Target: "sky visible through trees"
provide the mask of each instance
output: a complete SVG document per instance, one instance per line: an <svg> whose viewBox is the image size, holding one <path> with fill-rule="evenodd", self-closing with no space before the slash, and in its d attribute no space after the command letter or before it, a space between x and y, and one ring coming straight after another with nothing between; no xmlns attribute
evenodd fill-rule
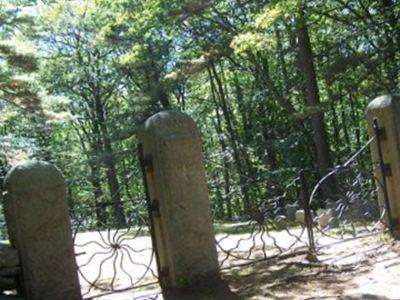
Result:
<svg viewBox="0 0 400 300"><path fill-rule="evenodd" d="M67 178L70 207L98 206L97 221L102 222L109 216L118 226L125 226L130 208L123 203L144 197L137 148L137 131L146 118L159 111L167 109L181 110L194 118L200 127L213 208L217 219L232 220L250 215L259 200L279 195L300 169L304 169L310 182L315 182L332 167L344 161L367 141L365 114L368 103L378 95L399 92L400 2L396 0L307 1L211 0L132 0L42 1L0 1L0 178L17 161L30 158L50 161L59 167ZM367 153L359 158L360 165L371 169L370 158ZM325 184L332 191L340 183L333 179ZM105 203L112 203L112 209L101 209Z"/></svg>

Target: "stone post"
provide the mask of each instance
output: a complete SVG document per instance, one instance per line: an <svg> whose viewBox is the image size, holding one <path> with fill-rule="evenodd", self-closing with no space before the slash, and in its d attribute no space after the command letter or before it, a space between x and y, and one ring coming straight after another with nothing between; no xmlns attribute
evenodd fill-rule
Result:
<svg viewBox="0 0 400 300"><path fill-rule="evenodd" d="M206 285L217 285L219 281L219 270L207 184L205 175L204 162L199 131L194 121L188 116L183 113L175 111L163 111L149 118L140 132L139 139L144 165L148 196L150 201L153 224L153 243L157 253L157 259L161 285L164 291L170 291L189 290Z"/></svg>
<svg viewBox="0 0 400 300"><path fill-rule="evenodd" d="M14 166L7 175L5 181L5 195L4 210L11 244L18 250L21 269L18 292L24 297L30 300L51 300L60 299L77 300L81 298L74 253L64 178L58 169L49 163L38 161L25 161Z"/></svg>
<svg viewBox="0 0 400 300"><path fill-rule="evenodd" d="M379 145L377 137L371 144L371 152L373 163L380 163L380 151L382 156L382 165L376 165L374 166L378 189L378 200L381 210L388 205L390 213L386 210L385 221L391 228L392 235L396 238L400 238L400 226L399 222L400 214L400 96L396 95L386 95L374 99L369 105L367 109L368 132L370 137L374 136L377 131L379 135ZM378 125L378 130L374 128L374 123ZM384 188L386 182L386 196Z"/></svg>

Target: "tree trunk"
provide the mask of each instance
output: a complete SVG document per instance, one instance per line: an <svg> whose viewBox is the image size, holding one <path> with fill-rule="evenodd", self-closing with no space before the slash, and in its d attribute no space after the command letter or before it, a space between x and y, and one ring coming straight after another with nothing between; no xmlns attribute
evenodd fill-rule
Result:
<svg viewBox="0 0 400 300"><path fill-rule="evenodd" d="M313 57L313 53L307 26L305 14L305 8L300 8L297 24L299 59L299 64L301 69L305 84L308 106L311 112L311 124L313 132L313 140L315 145L317 157L317 162L320 175L321 177L327 172L331 165L328 138L325 126L324 115L321 105ZM333 180L328 179L322 188L323 190L324 197L327 197L335 191L335 184Z"/></svg>
<svg viewBox="0 0 400 300"><path fill-rule="evenodd" d="M245 213L249 215L251 206L247 180L243 177L245 176L243 164L241 159L241 155L239 151L237 139L233 126L230 112L226 101L224 89L221 80L218 75L214 64L211 64L211 70L209 70L210 81L213 87L215 84L213 78L215 78L217 90L214 87L214 90L218 92L221 108L224 116L231 142L233 153L235 163L237 168L240 185L241 190L243 195L243 209Z"/></svg>
<svg viewBox="0 0 400 300"><path fill-rule="evenodd" d="M99 140L99 131L96 121L92 125L92 134L88 134L88 133L81 123L80 129L74 126L80 141L81 146L83 151L87 156L90 172L90 176L89 176L91 184L92 184L95 201L96 224L97 228L102 228L105 226L106 222L105 208L103 203L104 199L104 194L102 188L101 172L100 171L99 156L102 151L102 146ZM91 150L87 149L85 142L85 138L88 140L91 148ZM84 136L81 134L80 130L84 131L83 132Z"/></svg>
<svg viewBox="0 0 400 300"><path fill-rule="evenodd" d="M232 219L232 204L230 192L231 191L230 184L230 180L229 163L226 154L227 148L223 134L221 117L220 114L218 103L216 99L214 87L212 83L211 88L211 94L215 108L217 122L216 122L215 126L217 133L219 142L221 147L221 151L223 158L223 165L224 189L224 193L223 198L226 203L228 219L230 222Z"/></svg>
<svg viewBox="0 0 400 300"><path fill-rule="evenodd" d="M398 26L398 16L395 15L395 3L391 0L382 0L382 5L383 15L387 17L388 20L383 25L385 29L386 50L384 53L385 65L387 72L388 80L389 78L388 91L389 93L393 93L396 91L397 85L399 79L398 74L398 69L397 65L396 54L400 49L400 35L397 29L397 33L395 36L396 28L400 26ZM395 40L397 37L397 41Z"/></svg>
<svg viewBox="0 0 400 300"><path fill-rule="evenodd" d="M116 225L120 228L126 227L126 221L121 201L120 188L119 182L117 177L117 173L115 165L115 160L110 138L105 120L105 113L103 105L100 98L96 97L95 101L96 115L98 123L100 127L102 140L104 149L102 160L106 168L107 179L111 195L111 200L113 204L114 214Z"/></svg>

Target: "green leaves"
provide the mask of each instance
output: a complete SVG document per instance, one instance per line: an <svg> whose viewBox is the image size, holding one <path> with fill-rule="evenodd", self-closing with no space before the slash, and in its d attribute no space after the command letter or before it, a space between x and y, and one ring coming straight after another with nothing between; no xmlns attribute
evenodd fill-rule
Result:
<svg viewBox="0 0 400 300"><path fill-rule="evenodd" d="M398 89L399 51L399 6L393 1L367 0L363 1L231 0L122 0L50 1L35 6L35 1L0 1L0 120L15 132L33 139L23 145L34 145L36 155L45 155L38 148L50 148L66 172L80 179L74 184L72 194L79 198L91 199L94 188L86 176L90 171L89 163L102 157L102 146L96 126L99 116L104 116L115 151L128 152L134 147L136 127L147 117L160 110L168 108L185 110L197 120L202 131L206 156L218 158L230 168L227 174L210 164L211 183L215 184L213 200L229 201L229 191L238 190L232 206L238 216L245 192L253 200L273 194L266 183L278 174L279 181L286 182L295 169L301 167L314 168L315 155L309 120L314 113L323 113L335 162L350 150L355 150L365 137L364 112L367 102L374 95ZM309 29L321 102L320 106L306 106L304 83L299 70L297 20L306 3L304 19ZM117 161L118 177L125 178L123 168L138 171L135 160L131 157ZM100 188L106 195L108 190L103 167L99 167ZM239 175L266 180L256 188ZM131 181L126 194L140 192L140 184ZM96 115L96 103L103 105L104 111ZM31 122L33 111L42 117ZM244 181L251 191L241 190ZM18 3L31 6L21 10ZM22 110L29 118L20 119ZM26 38L37 38L34 44ZM32 134L33 128L42 134Z"/></svg>
<svg viewBox="0 0 400 300"><path fill-rule="evenodd" d="M3 42L4 43L0 43L0 53L2 54L3 58L11 68L15 68L19 70L19 71L28 72L33 72L37 70L38 66L37 61L33 54L23 54L19 52L17 52L15 48Z"/></svg>
<svg viewBox="0 0 400 300"><path fill-rule="evenodd" d="M282 1L278 1L277 3L273 3L266 6L261 13L256 16L254 24L256 28L263 29L267 29L272 26L279 22L284 22L288 20L295 15L296 15L299 7L299 0L284 0Z"/></svg>
<svg viewBox="0 0 400 300"><path fill-rule="evenodd" d="M6 122L7 118L15 115L14 110L18 109L22 111L31 113L35 112L42 113L37 87L34 81L33 73L37 71L38 67L38 63L34 53L35 49L31 43L27 42L24 33L28 25L32 24L32 19L22 12L18 10L16 6L19 2L12 1L0 4L0 100L7 103L2 110L2 122Z"/></svg>
<svg viewBox="0 0 400 300"><path fill-rule="evenodd" d="M249 32L235 36L230 45L234 50L235 54L242 54L250 51L257 52L261 51L262 52L270 51L276 44L276 40L271 34L261 33L254 33Z"/></svg>
<svg viewBox="0 0 400 300"><path fill-rule="evenodd" d="M255 53L258 52L270 52L275 47L277 42L276 39L275 29L277 25L290 22L298 12L299 2L298 0L285 0L281 1L273 2L265 6L258 14L254 15L252 21L245 25L245 32L236 35L232 40L230 45L234 50L236 54L241 54L251 52Z"/></svg>

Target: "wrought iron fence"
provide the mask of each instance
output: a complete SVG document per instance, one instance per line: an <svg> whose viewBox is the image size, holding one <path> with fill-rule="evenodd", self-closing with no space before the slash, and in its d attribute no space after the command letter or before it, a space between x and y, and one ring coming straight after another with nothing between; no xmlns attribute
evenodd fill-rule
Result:
<svg viewBox="0 0 400 300"><path fill-rule="evenodd" d="M223 268L228 268L261 260L269 259L287 255L297 248L301 252L307 252L307 240L305 234L305 225L303 220L304 214L300 215L299 211L301 207L302 188L299 174L294 173L294 177L288 184L277 187L277 183L273 179L271 183L266 182L261 178L251 180L246 176L247 182L251 182L255 189L259 189L263 184L262 192L265 196L258 199L252 199L247 211L243 210L241 215L237 216L228 222L218 220L216 211L219 207L214 205L214 218L216 233L216 245L219 253L220 265ZM240 189L236 189L227 196L244 202L243 195ZM224 164L219 164L214 160L206 159L207 163L222 167ZM264 190L266 186L273 187L273 192ZM210 189L213 192L218 187L212 186L212 181ZM278 190L283 192L277 194ZM230 172L235 172L231 168Z"/></svg>
<svg viewBox="0 0 400 300"><path fill-rule="evenodd" d="M374 176L374 169L382 167L381 161L370 164L364 164L371 157L369 151L370 144L376 140L378 136L374 136L343 163L333 168L309 190L307 179L315 176L308 170L303 170L296 172L292 181L279 189L284 191L278 194L276 187L270 198L258 198L253 200L248 211L244 213L234 221L226 223L219 222L217 211L222 205L214 205L216 234L216 243L222 268L228 268L261 260L307 253L316 254L321 247L326 247L335 242L368 236L375 233L387 230L388 226L385 222L385 216L389 210L387 204L379 206L378 201L376 182L385 193L386 185ZM269 178L257 178L257 180L247 180L257 189L259 185L270 186ZM230 199L244 197L239 188L227 195ZM226 167L226 161L219 163L212 159L206 159L206 163L213 164L222 168ZM214 191L222 186L215 185L210 181L210 191ZM235 176L249 176L239 174ZM231 173L236 172L230 168Z"/></svg>
<svg viewBox="0 0 400 300"><path fill-rule="evenodd" d="M328 195L324 198L323 207L315 210L314 225L314 229L317 245L327 243L327 240L339 240L356 238L368 235L387 228L384 217L388 208L385 205L380 207L378 203L378 190L376 183L380 185L383 190L386 190L386 186L377 178L374 175L373 169L379 167L380 162L375 162L369 166L364 166L359 156L366 152L368 153L370 144L375 141L376 137L375 135L360 149L344 163L335 167L326 174L314 187L311 193L309 203L311 207L317 207L318 200L323 194ZM324 185L329 179L336 186L327 193L326 193Z"/></svg>
<svg viewBox="0 0 400 300"><path fill-rule="evenodd" d="M111 214L113 203L109 202L102 202L101 207L108 218L99 219L98 210L100 205L88 206L76 206L70 211L78 271L83 297L87 299L100 295L125 291L131 289L137 289L158 284L155 256L149 235L149 225L145 198L141 198L122 202L124 210L128 217L125 228L116 227Z"/></svg>
<svg viewBox="0 0 400 300"><path fill-rule="evenodd" d="M348 159L343 163L333 168L309 190L307 179L314 177L310 170L291 171L293 180L283 185L271 176L259 176L254 178L246 174L240 174L232 168L228 170L232 176L241 177L252 191L247 191L250 196L247 205L242 209L238 209L245 200L242 186L231 187L221 192L221 182L211 180L210 190L212 194L219 193L218 197L226 202L214 201L213 209L216 233L216 244L222 269L263 260L313 252L334 242L362 237L391 228L386 222L390 209L388 203L385 176L381 181L373 175L374 168L385 168L381 159L368 165L361 156L369 156L369 148L372 142L377 141L379 146L379 135L375 135ZM110 201L91 205L76 203L70 210L71 219L79 277L85 300L101 295L154 285L159 291L155 253L152 247L148 199L143 197L122 202L124 213L128 217L123 228L118 226L113 215L114 202ZM227 208L227 200L239 213L227 213L228 219L222 219L218 212L221 207ZM222 171L228 166L224 161L218 162L215 158L206 160L206 164L212 164L217 172ZM385 203L378 205L376 182L383 191L385 196ZM146 296L146 298L158 298L159 292L155 292L153 296ZM214 174L208 174L210 179Z"/></svg>

